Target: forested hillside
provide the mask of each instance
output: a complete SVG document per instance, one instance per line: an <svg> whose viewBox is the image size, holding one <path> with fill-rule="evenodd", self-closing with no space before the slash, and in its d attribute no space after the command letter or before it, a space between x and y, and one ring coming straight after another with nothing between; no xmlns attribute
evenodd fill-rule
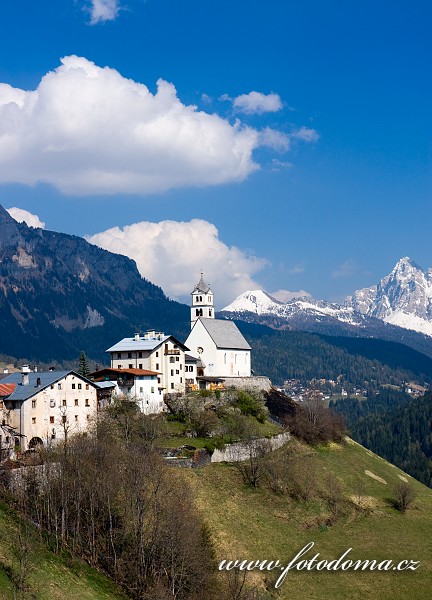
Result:
<svg viewBox="0 0 432 600"><path fill-rule="evenodd" d="M360 443L385 458L428 486L432 486L432 393L413 399L406 395L390 391L382 391L379 395L364 401L359 401L354 399L339 401L331 406L346 418L353 438Z"/></svg>
<svg viewBox="0 0 432 600"><path fill-rule="evenodd" d="M253 348L252 359L254 373L261 375L268 375L274 384L282 384L285 379L298 379L304 381L319 378L336 380L339 376L342 381L354 385L366 387L372 392L385 384L400 385L404 382L413 380L423 384L432 382L432 359L402 344L373 339L333 337L294 331L276 331L264 326L236 321L237 324Z"/></svg>

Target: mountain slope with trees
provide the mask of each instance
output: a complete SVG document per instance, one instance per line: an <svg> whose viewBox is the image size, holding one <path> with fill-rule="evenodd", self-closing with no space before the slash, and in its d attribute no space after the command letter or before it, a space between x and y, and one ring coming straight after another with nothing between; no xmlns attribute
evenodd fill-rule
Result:
<svg viewBox="0 0 432 600"><path fill-rule="evenodd" d="M335 410L344 416L349 426L352 436L360 443L385 458L428 486L432 487L432 392L414 399L404 394L398 394L391 390L380 392L379 396L365 401L351 400L338 401L332 405Z"/></svg>
<svg viewBox="0 0 432 600"><path fill-rule="evenodd" d="M186 335L189 323L189 310L186 306L168 299L159 288L140 276L135 263L127 257L111 253L89 243L80 237L29 227L24 223L18 223L0 205L0 320L2 331L0 338L0 353L33 361L72 360L78 357L83 348L92 359L103 361L106 348L119 339L134 332L154 328L182 337Z"/></svg>
<svg viewBox="0 0 432 600"><path fill-rule="evenodd" d="M297 379L304 381L323 378L335 380L341 375L341 381L375 390L384 384L400 385L411 380L421 383L432 383L432 359L402 344L373 339L333 337L294 331L277 331L261 325L236 321L237 325L252 346L252 368L256 374L268 376L277 386L287 379Z"/></svg>

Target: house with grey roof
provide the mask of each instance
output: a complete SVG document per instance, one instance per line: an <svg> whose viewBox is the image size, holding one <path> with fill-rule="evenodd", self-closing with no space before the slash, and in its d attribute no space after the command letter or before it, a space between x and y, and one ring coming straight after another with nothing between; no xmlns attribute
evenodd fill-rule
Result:
<svg viewBox="0 0 432 600"><path fill-rule="evenodd" d="M23 366L21 373L12 373L1 380L0 419L3 427L10 432L17 432L13 443L23 451L41 444L48 445L60 440L64 440L65 436L88 431L93 422L98 410L98 401L101 388L98 383L91 381L72 370L40 372L30 370L28 366Z"/></svg>

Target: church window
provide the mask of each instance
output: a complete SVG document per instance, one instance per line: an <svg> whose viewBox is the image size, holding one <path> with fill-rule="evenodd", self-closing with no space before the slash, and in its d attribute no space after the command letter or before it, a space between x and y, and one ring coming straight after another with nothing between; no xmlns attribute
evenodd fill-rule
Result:
<svg viewBox="0 0 432 600"><path fill-rule="evenodd" d="M200 302L202 302L202 296L200 296Z"/></svg>
<svg viewBox="0 0 432 600"><path fill-rule="evenodd" d="M228 363L227 362L227 355L228 354L224 353L224 364Z"/></svg>
<svg viewBox="0 0 432 600"><path fill-rule="evenodd" d="M170 385L171 389L174 389L174 383L171 383L171 387Z"/></svg>
<svg viewBox="0 0 432 600"><path fill-rule="evenodd" d="M209 314L210 318L212 315L212 311L213 310L209 309Z"/></svg>
<svg viewBox="0 0 432 600"><path fill-rule="evenodd" d="M199 298L197 295L196 297L196 302L200 301L199 300Z"/></svg>
<svg viewBox="0 0 432 600"><path fill-rule="evenodd" d="M196 316L199 316L199 309L196 309Z"/></svg>

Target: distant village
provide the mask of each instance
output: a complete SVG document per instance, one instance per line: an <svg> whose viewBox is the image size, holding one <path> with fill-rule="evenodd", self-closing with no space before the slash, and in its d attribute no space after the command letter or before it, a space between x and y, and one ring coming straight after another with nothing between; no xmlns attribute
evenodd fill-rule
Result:
<svg viewBox="0 0 432 600"><path fill-rule="evenodd" d="M110 367L100 369L85 376L74 370L51 370L43 372L24 364L20 371L0 373L0 449L3 457L12 455L14 451L26 452L42 445L49 446L73 434L86 432L93 424L97 414L119 396L134 400L145 415L156 414L167 411L166 401L170 396L198 390L221 390L231 387L269 390L272 384L268 378L254 376L251 370L251 348L233 321L215 319L214 294L201 273L200 279L191 293L191 331L184 343L173 336L156 330L136 333L117 342L106 351L110 358Z"/></svg>

